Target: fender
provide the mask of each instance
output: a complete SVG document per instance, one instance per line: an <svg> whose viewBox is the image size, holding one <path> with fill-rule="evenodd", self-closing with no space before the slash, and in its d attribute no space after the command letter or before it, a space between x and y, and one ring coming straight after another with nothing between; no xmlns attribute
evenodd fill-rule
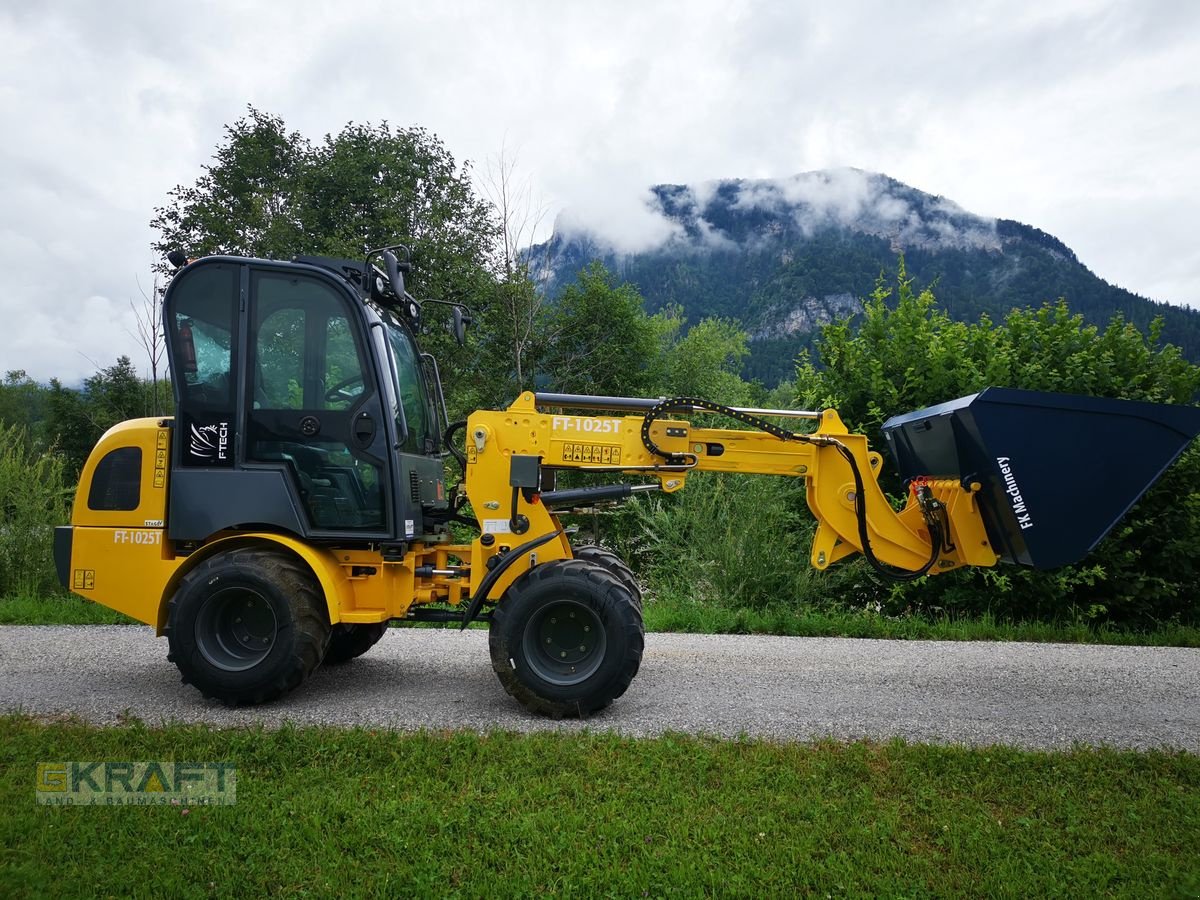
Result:
<svg viewBox="0 0 1200 900"><path fill-rule="evenodd" d="M168 603L178 588L179 583L195 566L217 554L244 546L275 546L283 548L301 560L312 572L321 587L331 624L342 622L341 609L348 605L352 592L348 578L331 551L309 545L298 539L271 532L251 532L218 539L208 543L194 553L182 559L181 564L170 577L162 593L157 617L156 632L161 637L165 628Z"/></svg>

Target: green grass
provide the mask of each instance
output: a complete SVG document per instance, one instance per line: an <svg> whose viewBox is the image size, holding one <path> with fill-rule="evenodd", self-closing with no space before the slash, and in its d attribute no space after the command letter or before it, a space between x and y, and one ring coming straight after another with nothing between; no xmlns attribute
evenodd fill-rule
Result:
<svg viewBox="0 0 1200 900"><path fill-rule="evenodd" d="M1084 750L1053 752L866 744L777 745L758 741L723 742L677 736L649 740L594 734L422 734L307 728L214 731L197 726L150 729L139 724L109 729L0 717L0 862L0 896L45 896L416 895L503 896L551 893L578 896L741 895L1196 896L1200 883L1200 757L1181 753ZM39 760L221 760L237 766L237 804L225 807L87 808L38 807L34 802L35 765Z"/></svg>
<svg viewBox="0 0 1200 900"><path fill-rule="evenodd" d="M0 625L81 625L104 624L136 624L134 620L120 613L98 604L73 595L58 595L43 597L16 596L0 598Z"/></svg>
<svg viewBox="0 0 1200 900"><path fill-rule="evenodd" d="M986 615L980 618L931 620L915 616L892 618L866 612L833 612L779 605L762 610L730 608L670 597L650 599L644 608L647 631L698 633L755 634L892 639L1018 641L1200 647L1200 628L1168 623L1154 629L1134 630L1075 623L1009 622ZM133 624L134 619L72 595L42 598L0 598L0 624ZM458 627L431 623L405 623L409 627Z"/></svg>
<svg viewBox="0 0 1200 900"><path fill-rule="evenodd" d="M1200 628L1170 623L1143 630L1096 626L1085 623L1015 622L998 619L990 615L957 619L947 616L933 620L914 615L896 618L863 611L834 612L778 604L764 609L730 608L666 595L646 602L644 618L647 630L713 634L758 634L889 639L1018 641L1200 647Z"/></svg>

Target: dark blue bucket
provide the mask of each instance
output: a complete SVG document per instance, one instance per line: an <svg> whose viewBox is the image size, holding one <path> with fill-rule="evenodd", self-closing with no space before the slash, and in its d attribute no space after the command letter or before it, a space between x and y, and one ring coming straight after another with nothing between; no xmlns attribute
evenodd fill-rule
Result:
<svg viewBox="0 0 1200 900"><path fill-rule="evenodd" d="M1077 562L1093 549L1200 432L1200 408L990 387L980 393L890 419L882 427L897 468L905 479L926 476L982 483L979 503L991 544L1002 559L1046 570Z"/></svg>

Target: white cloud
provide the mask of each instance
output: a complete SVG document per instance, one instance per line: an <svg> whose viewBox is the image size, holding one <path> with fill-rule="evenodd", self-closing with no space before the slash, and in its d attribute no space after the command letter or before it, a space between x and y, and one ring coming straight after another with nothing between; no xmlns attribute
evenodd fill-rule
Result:
<svg viewBox="0 0 1200 900"><path fill-rule="evenodd" d="M297 0L282 15L277 4L211 0L183 13L130 0L52 2L0 9L0 114L8 136L0 150L0 369L24 367L37 377L76 380L124 351L139 360L123 311L150 269L151 213L175 184L193 182L229 123L252 103L316 139L352 120L426 125L461 159L484 160L506 143L521 146L521 165L555 208L596 216L616 241L655 240L659 226L637 203L651 183L696 184L724 178L783 179L821 167L851 167L885 173L984 215L1019 219L1058 235L1099 275L1147 296L1200 306L1200 260L1191 234L1200 185L1200 5L1164 0L1054 0L1021 6L995 0L967 4L938 0L920 6L861 0L830 4L736 0L620 0L605 4L449 2L436 4L344 3L332 17L327 4ZM849 183L792 188L822 191L823 208L838 216L859 201ZM908 212L886 200L873 211L882 220L905 222Z"/></svg>
<svg viewBox="0 0 1200 900"><path fill-rule="evenodd" d="M567 238L581 233L589 235L618 254L626 254L660 246L683 233L681 228L661 215L654 204L654 198L648 188L634 193L615 192L607 195L589 195L582 205L569 207L560 214L554 224L555 231Z"/></svg>

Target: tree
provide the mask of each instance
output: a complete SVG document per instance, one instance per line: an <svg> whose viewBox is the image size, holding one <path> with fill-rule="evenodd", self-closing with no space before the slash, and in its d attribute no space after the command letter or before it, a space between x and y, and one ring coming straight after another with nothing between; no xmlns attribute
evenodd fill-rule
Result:
<svg viewBox="0 0 1200 900"><path fill-rule="evenodd" d="M403 242L413 251L413 294L438 298L469 300L488 285L489 263L495 230L489 205L475 196L467 166L460 167L438 138L422 128L348 124L316 145L275 117L250 107L247 116L225 127L225 137L194 186L176 186L165 206L156 209L151 224L160 234L153 248L162 255L179 248L191 256L226 253L284 259L303 254L361 259L367 249Z"/></svg>
<svg viewBox="0 0 1200 900"><path fill-rule="evenodd" d="M0 387L0 426L20 426L22 438L29 442L31 446L44 446L44 441L38 439L42 422L45 413L47 389L30 379L25 370L8 370Z"/></svg>
<svg viewBox="0 0 1200 900"><path fill-rule="evenodd" d="M703 320L690 328L682 337L670 341L665 348L663 393L676 396L695 396L730 405L742 405L749 402L751 386L740 377L742 363L748 354L748 335L732 320L711 318ZM675 312L676 320L682 314Z"/></svg>
<svg viewBox="0 0 1200 900"><path fill-rule="evenodd" d="M156 210L150 225L161 233L153 247L163 259L170 250L181 249L191 257L227 253L285 258L291 253L306 252L296 202L299 177L311 148L299 132L288 132L282 120L250 107L247 116L225 127L226 139L217 149L212 162L193 186L177 186L169 195L170 203Z"/></svg>
<svg viewBox="0 0 1200 900"><path fill-rule="evenodd" d="M120 422L145 415L151 385L141 380L128 356L121 356L114 365L104 368L85 380L81 392L63 386L57 379L52 379L47 400L48 414L47 429L52 445L65 457L68 477L77 478L93 447L107 429Z"/></svg>
<svg viewBox="0 0 1200 900"><path fill-rule="evenodd" d="M662 337L678 324L662 316L649 317L645 314L640 293L630 284L616 285L614 276L598 262L579 273L578 282L566 288L546 317L545 333L546 345L542 358L542 372L553 390L570 393L636 396L648 393L662 381Z"/></svg>
<svg viewBox="0 0 1200 900"><path fill-rule="evenodd" d="M136 326L136 338L145 352L150 371L150 390L148 407L145 411L147 415L161 415L170 399L163 395L170 393L160 389L160 375L166 351L164 327L162 315L162 303L164 290L156 273L149 294L139 285L143 300L139 307L130 299L130 308L134 315Z"/></svg>
<svg viewBox="0 0 1200 900"><path fill-rule="evenodd" d="M493 354L499 359L507 356L513 374L515 394L529 386L531 369L527 365L528 356L539 343L545 296L535 285L525 253L545 214L545 204L534 198L531 181L517 177L517 157L502 147L498 156L490 160L483 178L484 193L494 208L498 226L500 261L500 280L486 318L487 340L499 351Z"/></svg>

